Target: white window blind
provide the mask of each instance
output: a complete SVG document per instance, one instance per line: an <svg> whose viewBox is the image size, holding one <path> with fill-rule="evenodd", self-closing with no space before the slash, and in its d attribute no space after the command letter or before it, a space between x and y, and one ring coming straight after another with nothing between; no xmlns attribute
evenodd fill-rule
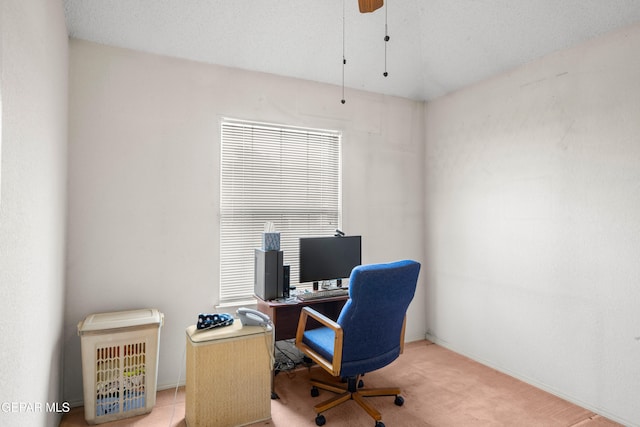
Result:
<svg viewBox="0 0 640 427"><path fill-rule="evenodd" d="M267 221L275 223L275 229L281 233L281 249L284 255L284 265L290 265L291 286L298 286L299 269L298 264L299 236L331 236L339 226L340 214L340 152L341 136L339 132L289 127L227 119L223 119L221 126L221 187L220 220L221 236L220 245L221 263L220 302L226 302L246 299L254 294L254 248L261 248L263 227Z"/></svg>

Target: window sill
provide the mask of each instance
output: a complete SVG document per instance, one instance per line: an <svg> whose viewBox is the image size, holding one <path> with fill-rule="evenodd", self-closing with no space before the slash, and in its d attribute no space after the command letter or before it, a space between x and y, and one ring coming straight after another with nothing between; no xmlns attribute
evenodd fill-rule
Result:
<svg viewBox="0 0 640 427"><path fill-rule="evenodd" d="M257 300L254 298L249 298L245 300L223 302L215 306L215 309L219 312L230 312L235 315L236 310L241 307L244 307L256 309L257 307Z"/></svg>

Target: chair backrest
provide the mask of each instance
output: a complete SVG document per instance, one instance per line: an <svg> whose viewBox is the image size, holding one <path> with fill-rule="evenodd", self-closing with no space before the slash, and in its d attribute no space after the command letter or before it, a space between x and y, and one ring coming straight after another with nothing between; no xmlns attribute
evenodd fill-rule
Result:
<svg viewBox="0 0 640 427"><path fill-rule="evenodd" d="M349 298L342 310L337 321L343 329L343 346L341 376L349 376L369 372L387 365L400 355L403 324L407 309L414 296L421 264L415 261L404 260L385 264L374 264L359 266L353 269L349 283Z"/></svg>

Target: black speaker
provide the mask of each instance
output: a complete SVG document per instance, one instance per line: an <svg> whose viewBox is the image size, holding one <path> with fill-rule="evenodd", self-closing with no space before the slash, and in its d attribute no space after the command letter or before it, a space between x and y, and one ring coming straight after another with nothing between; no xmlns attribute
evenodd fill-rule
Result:
<svg viewBox="0 0 640 427"><path fill-rule="evenodd" d="M288 265L284 265L283 268L283 297L285 298L289 298L290 296L290 266Z"/></svg>
<svg viewBox="0 0 640 427"><path fill-rule="evenodd" d="M259 249L255 249L254 293L260 298L264 300L271 300L282 297L283 293L283 251L266 251Z"/></svg>

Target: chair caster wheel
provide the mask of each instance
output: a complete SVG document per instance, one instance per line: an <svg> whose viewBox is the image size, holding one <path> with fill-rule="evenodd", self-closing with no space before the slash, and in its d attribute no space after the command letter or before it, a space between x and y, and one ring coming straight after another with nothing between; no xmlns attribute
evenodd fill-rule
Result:
<svg viewBox="0 0 640 427"><path fill-rule="evenodd" d="M316 419L315 417L315 422L317 426L323 426L326 422L326 420L324 416L322 415L317 415ZM383 425L382 427L384 427Z"/></svg>
<svg viewBox="0 0 640 427"><path fill-rule="evenodd" d="M385 424L383 422L379 421L377 421L375 425L375 427L385 427Z"/></svg>
<svg viewBox="0 0 640 427"><path fill-rule="evenodd" d="M319 390L316 386L312 387L310 394L311 394L311 397L315 397L319 396Z"/></svg>
<svg viewBox="0 0 640 427"><path fill-rule="evenodd" d="M397 395L394 401L395 405L400 406L402 406L404 404L404 400L402 396Z"/></svg>
<svg viewBox="0 0 640 427"><path fill-rule="evenodd" d="M364 387L364 383L362 379L361 378L358 382L357 388L358 386L358 388L362 388Z"/></svg>

